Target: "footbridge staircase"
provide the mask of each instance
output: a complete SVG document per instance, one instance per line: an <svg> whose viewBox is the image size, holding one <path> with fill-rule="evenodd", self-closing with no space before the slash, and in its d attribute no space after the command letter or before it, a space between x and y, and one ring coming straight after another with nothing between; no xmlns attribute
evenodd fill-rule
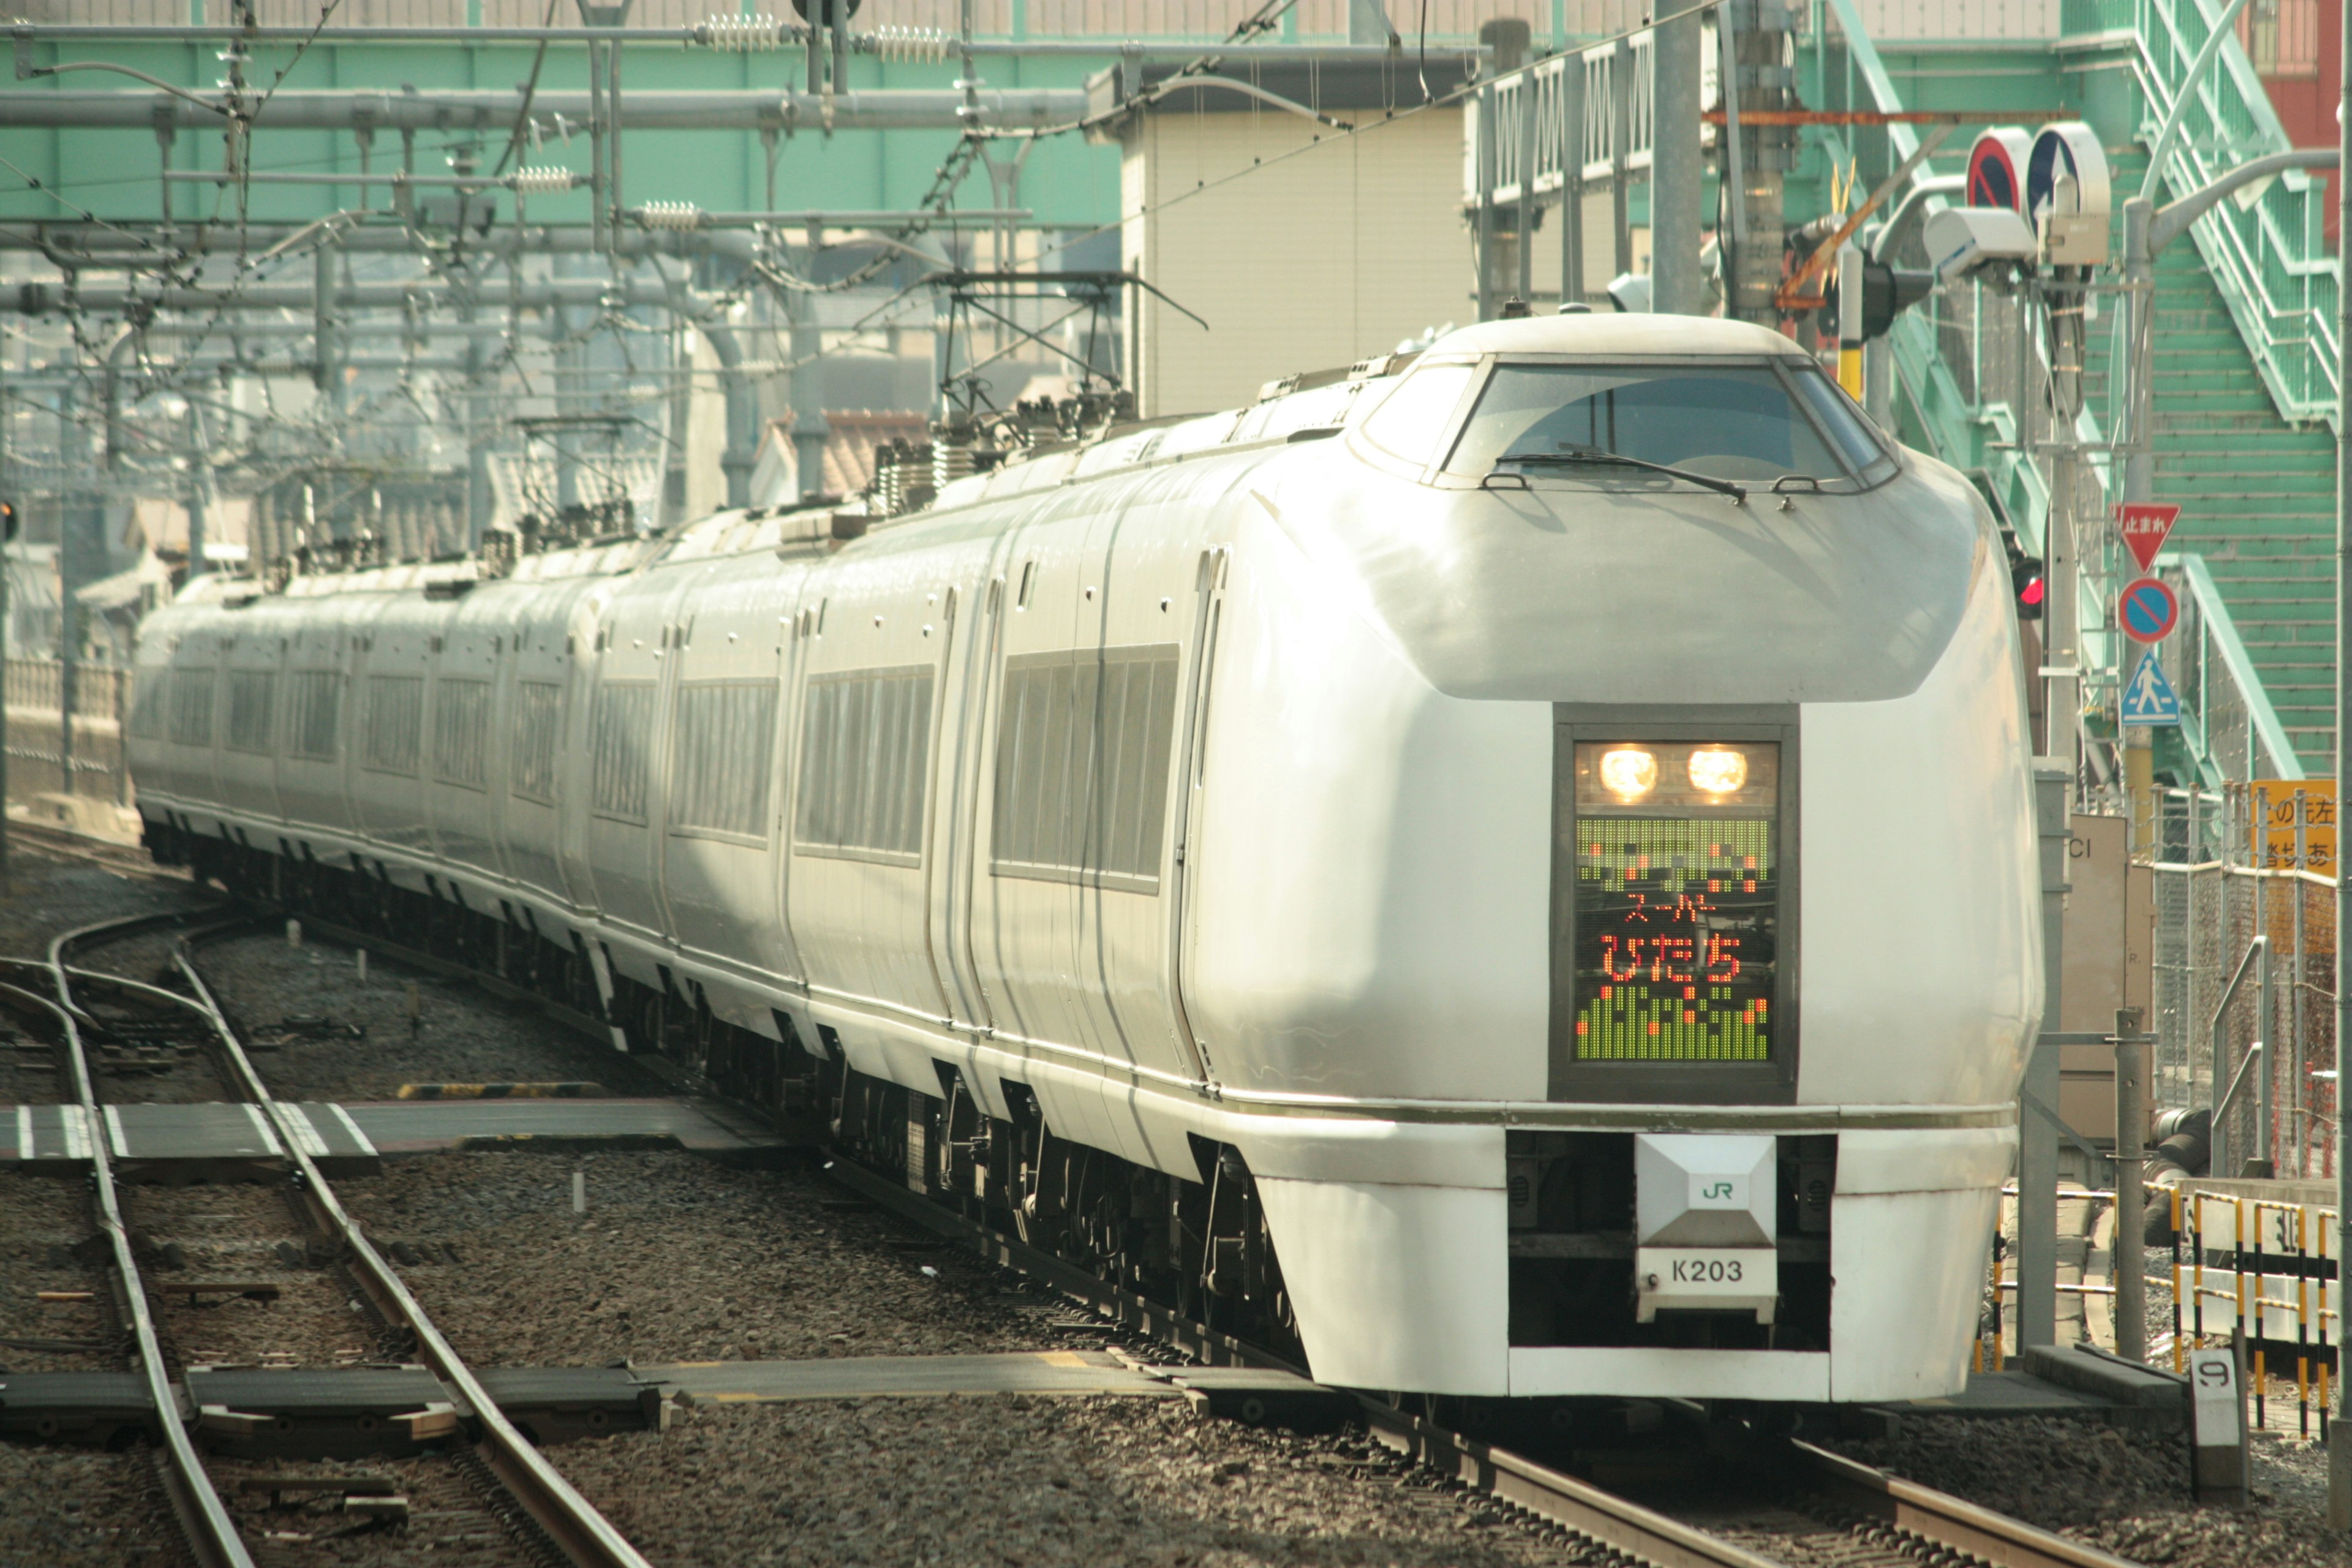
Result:
<svg viewBox="0 0 2352 1568"><path fill-rule="evenodd" d="M2158 767L2180 783L2327 775L2332 769L2336 268L2323 229L2326 181L2293 172L2218 207L2159 258L2155 308L2154 493L2183 507L2159 569L2181 597L2184 622L2161 654L2186 711L2181 731L2160 737ZM2071 484L2083 574L2078 603L2087 679L2079 722L2094 742L2112 736L2116 678L2137 650L2113 646L2111 604L2130 566L2106 518L2123 481L2122 299L2111 287L2089 294L2080 338L2020 330L2019 312L2074 306L1954 282L1904 316L1873 354L1873 405L1906 440L1969 471L2030 552L2040 553ZM2249 159L2291 145L2251 57L2234 36L2196 83L2188 69L2223 14L2220 0L2054 0L2054 37L1871 37L1858 0L1816 0L1797 67L1809 105L1891 111L2014 106L2025 121L2061 110L2097 129L2115 174L2115 207L2141 188L2160 123L2180 103L2183 125L2158 184L2159 206ZM1918 132L1899 124L1815 127L1801 176L1868 191L1918 147ZM2071 444L2053 440L2052 351L2042 344L2080 341L2082 395ZM1955 200L1971 135L1960 132L1911 174L1926 206ZM1895 260L1924 265L1915 224L1886 235ZM1881 32L1919 34L1918 18L1885 6Z"/></svg>

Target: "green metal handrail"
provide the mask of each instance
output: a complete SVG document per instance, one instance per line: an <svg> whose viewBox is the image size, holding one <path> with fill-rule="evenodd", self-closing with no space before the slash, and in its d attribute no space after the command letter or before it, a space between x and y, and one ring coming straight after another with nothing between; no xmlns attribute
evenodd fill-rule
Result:
<svg viewBox="0 0 2352 1568"><path fill-rule="evenodd" d="M2322 226L2325 183L2300 173L2288 173L2245 202L2223 201L2194 226L2193 240L2281 416L2291 421L2336 420L2340 401L2336 380L2336 263L2325 247ZM2146 136L2186 97L2182 130L2162 173L2174 197L2196 190L2239 163L2293 146L2252 62L2237 38L2226 39L2212 68L2191 91L2187 68L2213 31L2221 9L2204 0L2061 0L2061 36L2127 38L2148 116Z"/></svg>
<svg viewBox="0 0 2352 1568"><path fill-rule="evenodd" d="M1900 396L1939 458L1984 478L2029 550L2042 551L2051 499L2047 479L2021 447L2015 411L2003 402L1969 397L1941 353L1934 319L1922 310L1899 314L1888 334ZM2168 651L2168 664L2195 658L2200 695L2210 674L2220 674L2246 713L2248 725L2280 777L2302 777L2303 769L2233 619L2200 554L2167 552L2160 565L2193 606L2196 635ZM1900 112L1906 107L1863 26L1854 0L1827 0L1843 33L1854 82L1877 110ZM2215 754L2198 714L2185 714L2179 740L2199 776L2213 786L2236 772ZM2311 215L2312 254L2318 254L2318 182L2294 175L2304 190L2294 198ZM2169 161L2179 170L2184 154L2208 158L2213 151L2193 118L2182 141L2194 150ZM2105 440L2097 416L2086 408L2077 422L2085 447L2096 449ZM1892 158L1906 157L1917 142L1909 126L1889 126ZM2234 82L2229 60L2251 68L2234 39L2225 46L2221 81ZM2130 0L2063 0L2082 11L2106 3L2129 15ZM2208 34L2198 34L2179 46L2182 71ZM2120 482L2120 469L2095 460L2094 467L2110 489ZM2245 218L2247 212L2225 201L2217 227ZM2096 608L2082 624L2087 643L2105 613ZM2257 203L2257 217L2283 195L2275 186ZM2324 260L2329 311L2333 310L2333 261ZM2200 0L2146 0L2150 5L2196 5ZM2203 242L2210 217L2198 226L2201 251L2212 254ZM2264 350L2251 334L2246 341L2259 362ZM2278 376L2266 369L2264 381L2277 396ZM1823 138L1838 147L1844 138L1826 128ZM2215 268L2216 285L2228 296L2230 286ZM2272 113L2269 123L2284 147L2284 136ZM2274 363L2284 343L2269 342ZM2192 169L2196 184L2210 177ZM2098 663L2102 650L2084 649Z"/></svg>

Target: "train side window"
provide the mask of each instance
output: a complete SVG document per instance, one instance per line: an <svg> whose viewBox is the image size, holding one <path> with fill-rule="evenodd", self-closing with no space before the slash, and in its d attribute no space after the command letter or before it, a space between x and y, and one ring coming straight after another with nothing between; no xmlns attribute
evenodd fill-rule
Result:
<svg viewBox="0 0 2352 1568"><path fill-rule="evenodd" d="M1137 893L1158 892L1175 719L1179 649L1168 644L1018 657L1009 659L998 731L992 871L997 876L1054 881L1081 881Z"/></svg>
<svg viewBox="0 0 2352 1568"><path fill-rule="evenodd" d="M679 689L675 725L675 791L672 817L674 830L712 832L763 840L766 835L776 691L772 681L686 685Z"/></svg>
<svg viewBox="0 0 2352 1568"><path fill-rule="evenodd" d="M562 688L555 682L518 681L515 690L515 747L512 756L509 789L513 795L549 805L555 804L558 774L556 763L560 727Z"/></svg>
<svg viewBox="0 0 2352 1568"><path fill-rule="evenodd" d="M180 745L209 747L213 741L215 675L210 667L191 667L173 671L171 687L170 741Z"/></svg>
<svg viewBox="0 0 2352 1568"><path fill-rule="evenodd" d="M415 775L420 767L424 682L421 677L373 676L369 679L365 765L372 770Z"/></svg>
<svg viewBox="0 0 2352 1568"><path fill-rule="evenodd" d="M596 694L591 762L593 810L599 816L642 823L646 817L650 735L656 687L651 681L606 682Z"/></svg>
<svg viewBox="0 0 2352 1568"><path fill-rule="evenodd" d="M1029 604L1037 572L1037 563L1034 559L1024 563L1014 608L1025 610Z"/></svg>
<svg viewBox="0 0 2352 1568"><path fill-rule="evenodd" d="M275 672L264 670L231 670L229 678L226 745L228 749L264 754L272 749L274 724Z"/></svg>
<svg viewBox="0 0 2352 1568"><path fill-rule="evenodd" d="M310 760L331 761L337 756L342 676L332 670L301 670L291 674L289 706L288 742L293 755Z"/></svg>
<svg viewBox="0 0 2352 1568"><path fill-rule="evenodd" d="M444 679L439 682L435 700L435 765L436 776L444 782L477 789L487 785L487 735L490 684L485 680Z"/></svg>
<svg viewBox="0 0 2352 1568"><path fill-rule="evenodd" d="M130 732L133 738L152 741L163 738L166 704L164 698L169 671L163 667L142 667L134 673Z"/></svg>
<svg viewBox="0 0 2352 1568"><path fill-rule="evenodd" d="M1424 467L1437 457L1452 422L1452 417L1476 368L1466 362L1419 366L1406 375L1366 419L1361 428L1362 437L1382 451Z"/></svg>
<svg viewBox="0 0 2352 1568"><path fill-rule="evenodd" d="M930 666L915 666L845 672L815 678L809 684L794 807L793 848L802 854L870 860L909 867L920 864L934 679Z"/></svg>

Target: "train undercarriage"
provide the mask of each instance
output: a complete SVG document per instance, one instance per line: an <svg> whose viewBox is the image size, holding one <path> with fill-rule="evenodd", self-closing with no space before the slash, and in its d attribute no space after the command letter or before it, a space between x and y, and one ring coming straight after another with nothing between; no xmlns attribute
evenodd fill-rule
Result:
<svg viewBox="0 0 2352 1568"><path fill-rule="evenodd" d="M967 1216L986 1222L1102 1279L1171 1307L1184 1318L1304 1363L1304 1355L1255 1183L1237 1149L1194 1137L1198 1180L1170 1174L1054 1135L1026 1087L1005 1080L1011 1120L990 1116L952 1066L941 1062L936 1096L851 1068L831 1027L817 1023L812 1042L791 1015L775 1012L781 1040L716 1017L699 984L665 970L656 987L599 966L576 931L557 939L504 903L497 911L471 907L455 887L428 875L426 891L401 887L382 874L202 834L148 818L145 842L158 863L183 866L243 901L334 927L495 981L548 1002L560 1015L639 1056L656 1056L693 1081L769 1119L782 1131L847 1155Z"/></svg>

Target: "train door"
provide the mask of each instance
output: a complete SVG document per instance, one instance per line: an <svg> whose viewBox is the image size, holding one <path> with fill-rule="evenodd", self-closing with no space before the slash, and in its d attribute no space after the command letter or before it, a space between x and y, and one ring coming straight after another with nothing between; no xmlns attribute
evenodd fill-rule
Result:
<svg viewBox="0 0 2352 1568"><path fill-rule="evenodd" d="M305 612L289 631L280 700L281 724L278 764L281 804L289 825L303 828L341 830L351 826L342 767L347 739L347 668L352 639L349 617L330 601L295 601Z"/></svg>
<svg viewBox="0 0 2352 1568"><path fill-rule="evenodd" d="M1164 900L1165 965L1175 1018L1204 1075L1214 1082L1220 1076L1213 1050L1196 1024L1192 998L1198 993L1192 968L1197 945L1195 926L1201 903L1197 882L1204 826L1209 711L1216 679L1231 550L1228 545L1213 544L1192 548L1193 582L1190 607L1193 632L1183 683L1176 762L1177 781L1171 813L1174 822L1168 897Z"/></svg>
<svg viewBox="0 0 2352 1568"><path fill-rule="evenodd" d="M495 866L490 818L491 765L495 750L491 735L495 683L505 644L504 616L490 597L469 597L448 608L429 643L433 678L428 708L430 731L425 749L425 788L439 858L489 869Z"/></svg>
<svg viewBox="0 0 2352 1568"><path fill-rule="evenodd" d="M594 819L590 805L593 769L589 753L599 676L604 648L615 628L614 598L623 583L597 583L572 608L567 621L563 739L555 761L556 779L551 795L558 824L559 869L573 908L587 912L597 907L596 879L589 850Z"/></svg>
<svg viewBox="0 0 2352 1568"><path fill-rule="evenodd" d="M726 574L692 593L677 649L662 874L669 917L679 946L780 973L787 953L768 919L773 843L784 794L779 784L780 669L791 628L786 584L800 576L802 568L777 569L771 558L730 561Z"/></svg>
<svg viewBox="0 0 2352 1568"><path fill-rule="evenodd" d="M214 766L215 719L224 639L213 626L200 622L198 627L184 634L173 654L166 731L173 786L188 802L217 803L220 798ZM73 780L60 776L59 790L70 793ZM61 713L66 705L61 688L58 702Z"/></svg>
<svg viewBox="0 0 2352 1568"><path fill-rule="evenodd" d="M1167 941L1180 838L1175 784L1187 680L1202 642L1197 547L1185 520L1203 510L1191 491L1200 481L1181 469L1148 477L1128 506L1099 517L1087 534L1080 593L1080 640L1097 650L1097 666L1081 684L1079 722L1087 732L1074 772L1073 805L1084 813L1078 954L1091 1029L1105 1049L1152 1075L1200 1081L1203 1067L1180 1018Z"/></svg>
<svg viewBox="0 0 2352 1568"><path fill-rule="evenodd" d="M567 730L576 737L580 702L572 690L575 668L588 661L574 658L571 616L583 594L570 584L537 587L510 620L504 678L499 829L501 853L508 874L524 885L571 900L562 863L564 758L568 754Z"/></svg>
<svg viewBox="0 0 2352 1568"><path fill-rule="evenodd" d="M1006 574L1012 538L998 541L980 567L961 614L957 655L951 665L950 701L957 717L958 748L950 773L943 769L942 779L952 779L952 790L938 816L945 848L932 916L932 945L956 1015L984 1028L996 1027L976 943L977 881L988 876L986 819L998 695L1003 673L1003 637L1013 589Z"/></svg>
<svg viewBox="0 0 2352 1568"><path fill-rule="evenodd" d="M356 767L351 775L357 818L363 834L380 844L430 855L429 826L424 802L429 742L426 689L435 643L443 619L441 605L395 598L373 617L363 636L357 723L352 734Z"/></svg>
<svg viewBox="0 0 2352 1568"><path fill-rule="evenodd" d="M224 644L222 688L215 759L218 799L246 816L275 820L280 816L276 784L277 699L285 643L273 617L247 610L238 614Z"/></svg>
<svg viewBox="0 0 2352 1568"><path fill-rule="evenodd" d="M663 688L677 630L670 615L678 595L674 574L660 574L624 586L604 619L587 725L587 794L586 858L593 871L596 904L606 919L657 938L666 925L659 895L656 841L660 831Z"/></svg>
<svg viewBox="0 0 2352 1568"><path fill-rule="evenodd" d="M814 576L802 616L807 632L798 700L789 832L791 859L785 894L792 934L814 997L937 1021L947 1004L930 942L934 860L945 847L932 830L944 781L945 682L965 587L958 563L928 556L917 566L886 553L838 562Z"/></svg>
<svg viewBox="0 0 2352 1568"><path fill-rule="evenodd" d="M1087 982L1081 964L1083 848L1075 833L1071 784L1083 687L1098 661L1097 632L1081 632L1082 591L1087 586L1087 513L1071 510L1041 517L1011 535L1003 560L1003 588L980 786L982 799L972 879L971 947L991 1020L1000 1035L1096 1053L1105 1050L1080 990Z"/></svg>

